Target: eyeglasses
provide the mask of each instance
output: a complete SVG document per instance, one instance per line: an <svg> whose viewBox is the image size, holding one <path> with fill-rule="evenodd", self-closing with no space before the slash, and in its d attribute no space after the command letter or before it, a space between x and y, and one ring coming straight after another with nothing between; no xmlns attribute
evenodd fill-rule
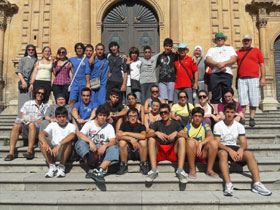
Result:
<svg viewBox="0 0 280 210"><path fill-rule="evenodd" d="M162 111L164 112L160 112L160 115L168 115L170 113L167 111Z"/></svg>
<svg viewBox="0 0 280 210"><path fill-rule="evenodd" d="M138 115L128 115L129 118L134 118L138 117Z"/></svg>
<svg viewBox="0 0 280 210"><path fill-rule="evenodd" d="M181 99L187 98L187 96L179 96L180 100Z"/></svg>
<svg viewBox="0 0 280 210"><path fill-rule="evenodd" d="M204 98L204 99L208 97L205 95L201 95L197 97L200 99Z"/></svg>
<svg viewBox="0 0 280 210"><path fill-rule="evenodd" d="M111 49L118 49L118 46L112 46Z"/></svg>
<svg viewBox="0 0 280 210"><path fill-rule="evenodd" d="M27 51L35 51L35 49L27 49Z"/></svg>
<svg viewBox="0 0 280 210"><path fill-rule="evenodd" d="M64 51L60 51L62 52L58 52L58 54L65 54L67 52Z"/></svg>
<svg viewBox="0 0 280 210"><path fill-rule="evenodd" d="M43 92L37 92L37 94L42 95L46 94Z"/></svg>

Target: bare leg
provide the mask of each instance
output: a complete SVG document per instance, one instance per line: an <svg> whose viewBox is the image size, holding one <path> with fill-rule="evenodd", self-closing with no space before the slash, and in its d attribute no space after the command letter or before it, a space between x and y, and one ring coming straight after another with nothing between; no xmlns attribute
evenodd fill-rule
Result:
<svg viewBox="0 0 280 210"><path fill-rule="evenodd" d="M186 150L189 166L189 174L194 174L196 173L195 162L196 153L197 149L197 145L195 140L193 139L191 139L186 142Z"/></svg>
<svg viewBox="0 0 280 210"><path fill-rule="evenodd" d="M215 172L213 170L214 163L217 155L218 149L218 145L217 141L214 140L210 140L212 141L208 142L205 148L206 149L208 154L208 158L207 173L211 173Z"/></svg>
<svg viewBox="0 0 280 210"><path fill-rule="evenodd" d="M255 182L259 182L260 181L259 172L258 166L255 158L253 154L251 153L253 152L248 151L244 151L242 160L247 162L248 167L253 177L253 181Z"/></svg>
<svg viewBox="0 0 280 210"><path fill-rule="evenodd" d="M20 123L15 123L11 131L10 136L10 149L9 154L14 155L15 149L16 144L20 133L22 129L22 124Z"/></svg>
<svg viewBox="0 0 280 210"><path fill-rule="evenodd" d="M242 106L242 110L245 116L246 110L246 106Z"/></svg>
<svg viewBox="0 0 280 210"><path fill-rule="evenodd" d="M250 106L250 118L253 118L254 119L256 111L256 107L254 107Z"/></svg>
<svg viewBox="0 0 280 210"><path fill-rule="evenodd" d="M125 163L126 164L127 164L128 150L128 145L126 141L122 140L120 140L119 143L120 150L120 154L121 162Z"/></svg>
<svg viewBox="0 0 280 210"><path fill-rule="evenodd" d="M182 168L184 167L185 157L186 152L185 147L185 138L181 137L180 137L175 144L176 144L175 147L175 153L177 154L178 160L178 168Z"/></svg>
<svg viewBox="0 0 280 210"><path fill-rule="evenodd" d="M157 168L157 160L156 162L157 150L156 139L152 138L149 138L148 143L148 147L150 160L151 168Z"/></svg>
<svg viewBox="0 0 280 210"><path fill-rule="evenodd" d="M40 149L42 153L48 164L48 165L56 163L55 162L53 157L50 153L46 152L46 151L42 146L40 143Z"/></svg>
<svg viewBox="0 0 280 210"><path fill-rule="evenodd" d="M60 164L65 165L68 158L71 152L72 148L71 142L68 142L68 143L62 146L61 155L61 157Z"/></svg>
<svg viewBox="0 0 280 210"><path fill-rule="evenodd" d="M36 127L35 123L30 123L28 126L29 130L28 131L28 147L27 152L33 153L33 147L35 143L36 131Z"/></svg>
<svg viewBox="0 0 280 210"><path fill-rule="evenodd" d="M214 113L218 113L218 104L212 104L214 109Z"/></svg>
<svg viewBox="0 0 280 210"><path fill-rule="evenodd" d="M148 151L147 144L147 140L142 140L140 141L139 142L139 149L140 161L142 162L146 162L147 160L147 155Z"/></svg>
<svg viewBox="0 0 280 210"><path fill-rule="evenodd" d="M103 169L104 170L110 165L111 161L103 161L99 167Z"/></svg>
<svg viewBox="0 0 280 210"><path fill-rule="evenodd" d="M222 150L221 149L218 153L219 161L219 166L223 176L225 183L229 183L231 182L229 174L228 157L228 153L226 151Z"/></svg>

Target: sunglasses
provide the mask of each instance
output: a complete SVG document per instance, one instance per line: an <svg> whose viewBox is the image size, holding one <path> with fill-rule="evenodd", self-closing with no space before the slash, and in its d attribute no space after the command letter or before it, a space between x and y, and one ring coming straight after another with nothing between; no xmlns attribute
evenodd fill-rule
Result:
<svg viewBox="0 0 280 210"><path fill-rule="evenodd" d="M128 115L129 118L134 118L138 117L138 115Z"/></svg>
<svg viewBox="0 0 280 210"><path fill-rule="evenodd" d="M164 112L160 112L160 115L168 115L170 113L167 111L162 111Z"/></svg>
<svg viewBox="0 0 280 210"><path fill-rule="evenodd" d="M46 94L42 92L37 92L37 94L42 95Z"/></svg>
<svg viewBox="0 0 280 210"><path fill-rule="evenodd" d="M59 51L61 52L58 52L58 54L65 54L67 52L63 51Z"/></svg>
<svg viewBox="0 0 280 210"><path fill-rule="evenodd" d="M36 51L33 49L27 49L27 51Z"/></svg>
<svg viewBox="0 0 280 210"><path fill-rule="evenodd" d="M208 97L205 95L201 95L197 97L200 99L204 98L204 99Z"/></svg>
<svg viewBox="0 0 280 210"><path fill-rule="evenodd" d="M158 93L160 91L150 91L153 93Z"/></svg>
<svg viewBox="0 0 280 210"><path fill-rule="evenodd" d="M179 96L180 100L181 99L187 98L187 96Z"/></svg>

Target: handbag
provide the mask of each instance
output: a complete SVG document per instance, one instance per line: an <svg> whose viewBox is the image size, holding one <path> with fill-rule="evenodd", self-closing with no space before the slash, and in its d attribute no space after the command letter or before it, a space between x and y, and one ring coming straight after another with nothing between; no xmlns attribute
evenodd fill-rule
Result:
<svg viewBox="0 0 280 210"><path fill-rule="evenodd" d="M29 81L30 83L29 79L25 78L23 78L27 84L27 89L23 89L22 86L22 82L20 79L18 82L18 88L20 91L24 91L28 90L28 89L30 85Z"/></svg>
<svg viewBox="0 0 280 210"><path fill-rule="evenodd" d="M236 89L238 89L238 76L240 68L241 65L245 58L248 54L253 48L251 47L246 53L241 60L237 70L236 81L235 80L236 84L235 82Z"/></svg>
<svg viewBox="0 0 280 210"><path fill-rule="evenodd" d="M103 65L101 70L99 78L94 78L90 80L90 86L92 90L96 90L100 88L100 82L103 72L105 65L106 60L104 59Z"/></svg>
<svg viewBox="0 0 280 210"><path fill-rule="evenodd" d="M193 87L194 83L194 81L191 77L188 71L179 58L179 61L182 66L188 75L188 76L191 81L191 87Z"/></svg>
<svg viewBox="0 0 280 210"><path fill-rule="evenodd" d="M135 91L140 91L141 89L140 81L133 79L131 79L131 89Z"/></svg>
<svg viewBox="0 0 280 210"><path fill-rule="evenodd" d="M70 92L72 86L78 72L83 61L84 61L85 57L84 56L80 63L78 67L76 72L75 73L74 77L72 77L72 80L68 88L68 92Z"/></svg>

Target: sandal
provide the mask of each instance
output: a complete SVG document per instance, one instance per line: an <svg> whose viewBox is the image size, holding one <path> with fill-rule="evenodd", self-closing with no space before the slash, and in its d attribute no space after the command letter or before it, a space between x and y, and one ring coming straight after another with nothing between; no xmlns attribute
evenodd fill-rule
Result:
<svg viewBox="0 0 280 210"><path fill-rule="evenodd" d="M34 158L34 153L26 152L27 153L23 153L23 155L26 159L30 160Z"/></svg>
<svg viewBox="0 0 280 210"><path fill-rule="evenodd" d="M12 161L14 159L14 155L8 154L4 159L4 161Z"/></svg>
<svg viewBox="0 0 280 210"><path fill-rule="evenodd" d="M211 177L214 178L219 178L219 175L214 172L206 172L206 175Z"/></svg>
<svg viewBox="0 0 280 210"><path fill-rule="evenodd" d="M193 174L189 173L188 176L188 178L192 179L196 179L197 178L197 174L195 173L191 173Z"/></svg>

